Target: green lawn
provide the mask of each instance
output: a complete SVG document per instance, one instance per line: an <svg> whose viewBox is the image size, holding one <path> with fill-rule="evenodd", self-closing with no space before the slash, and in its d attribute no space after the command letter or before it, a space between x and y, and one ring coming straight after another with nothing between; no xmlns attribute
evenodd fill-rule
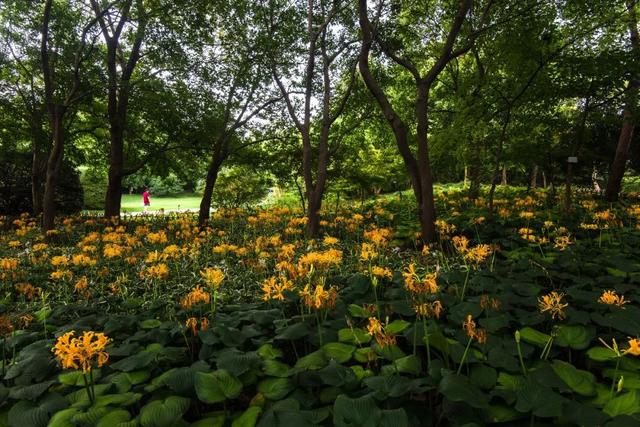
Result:
<svg viewBox="0 0 640 427"><path fill-rule="evenodd" d="M166 211L182 209L198 209L201 199L199 195L188 194L187 195L160 197L151 196L151 205L148 210L150 212L157 211L162 208ZM142 199L141 195L134 194L132 195L123 195L122 200L122 212L139 212L143 211Z"/></svg>

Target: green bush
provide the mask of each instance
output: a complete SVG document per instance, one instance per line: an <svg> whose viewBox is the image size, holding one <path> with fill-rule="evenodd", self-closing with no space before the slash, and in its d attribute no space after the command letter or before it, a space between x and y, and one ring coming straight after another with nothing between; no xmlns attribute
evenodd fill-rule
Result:
<svg viewBox="0 0 640 427"><path fill-rule="evenodd" d="M4 165L0 174L0 213L12 215L32 211L31 176L31 153L5 152L0 157L0 162ZM68 163L63 163L60 174L55 201L57 212L65 214L71 214L79 212L83 208L84 198L84 193L77 170Z"/></svg>
<svg viewBox="0 0 640 427"><path fill-rule="evenodd" d="M93 210L100 210L104 209L104 204L108 182L108 176L105 170L90 167L82 171L80 178L85 197L84 202L84 209Z"/></svg>
<svg viewBox="0 0 640 427"><path fill-rule="evenodd" d="M221 207L233 207L248 206L256 204L263 200L267 195L272 184L271 180L263 174L259 174L245 166L229 168L223 171L219 174L213 193L213 205ZM203 187L203 183L198 187Z"/></svg>

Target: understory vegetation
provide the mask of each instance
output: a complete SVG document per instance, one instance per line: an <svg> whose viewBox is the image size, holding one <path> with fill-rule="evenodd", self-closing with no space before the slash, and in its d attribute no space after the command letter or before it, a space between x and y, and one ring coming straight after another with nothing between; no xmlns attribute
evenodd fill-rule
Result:
<svg viewBox="0 0 640 427"><path fill-rule="evenodd" d="M636 295L640 275L640 199L633 196L613 206L586 196L577 199L569 216L550 192L507 190L496 198L497 213L490 216L482 198L474 202L452 187L437 195L439 245L418 250L418 231L410 199L395 196L322 214L322 236L309 241L302 238L306 219L298 210L281 206L262 210L221 209L213 213L208 227L198 228L193 215L148 215L112 220L87 216L67 217L44 241L30 217L2 218L0 241L2 368L0 425L197 426L314 426L536 425L633 426L640 422L640 309Z"/></svg>

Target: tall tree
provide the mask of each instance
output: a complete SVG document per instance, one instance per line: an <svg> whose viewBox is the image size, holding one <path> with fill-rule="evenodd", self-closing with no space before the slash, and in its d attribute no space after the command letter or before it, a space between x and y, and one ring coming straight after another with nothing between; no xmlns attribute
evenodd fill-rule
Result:
<svg viewBox="0 0 640 427"><path fill-rule="evenodd" d="M108 184L105 201L105 217L111 217L120 215L122 179L125 175L125 168L124 136L127 123L127 113L132 90L131 79L135 69L141 57L141 49L145 35L148 19L143 0L126 0L108 3L104 1L92 0L90 2L106 45L105 56L105 61L107 73L107 108L110 138L110 146ZM129 38L132 40L130 46L125 45Z"/></svg>
<svg viewBox="0 0 640 427"><path fill-rule="evenodd" d="M44 84L44 97L52 139L52 144L47 160L45 188L43 198L43 207L42 230L46 232L53 229L55 224L55 196L67 139L69 119L75 114L74 108L83 97L87 95L82 89L82 67L92 54L96 37L91 33L99 16L92 18L83 25L69 25L69 20L62 19L65 14L74 18L73 23L85 21L82 9L68 9L68 5L49 0L45 0L41 24L41 44L40 49L42 73ZM63 48L59 45L65 42L69 43Z"/></svg>
<svg viewBox="0 0 640 427"><path fill-rule="evenodd" d="M636 121L638 91L640 88L640 76L637 71L631 71L629 78L623 115L623 122L613 162L611 166L611 172L606 186L605 195L606 199L612 202L618 199L625 170L628 157L629 148L632 140ZM640 36L638 30L638 23L637 16L636 1L632 0L626 0L626 6L628 10L628 27L632 56L636 64L640 61Z"/></svg>
<svg viewBox="0 0 640 427"><path fill-rule="evenodd" d="M304 59L304 64L294 62L287 64L291 74L283 76L282 64L274 63L272 67L273 78L283 96L287 111L299 134L302 142L302 173L304 181L307 204L307 234L314 237L319 233L320 221L320 211L327 182L327 172L330 160L330 141L334 125L343 113L350 97L355 81L355 64L353 52L352 27L346 1L308 0L306 7L306 31L302 32L306 49L299 56ZM270 27L276 36L281 33L282 21L276 22L275 11L272 7L270 17ZM301 79L290 70L303 68L304 72ZM302 93L301 99L297 97L293 93ZM302 109L297 108L301 102Z"/></svg>
<svg viewBox="0 0 640 427"><path fill-rule="evenodd" d="M203 136L206 156L209 158L203 194L199 209L198 221L201 226L205 224L209 218L215 185L219 174L227 159L248 146L258 143L262 138L256 135L254 121L259 118L279 99L270 84L270 75L265 47L266 39L266 29L259 20L263 9L258 5L248 5L243 2L229 2L222 6L218 7L215 14L209 14L210 22L203 24L216 28L227 28L227 31L215 31L203 37L197 53L190 61L189 79L197 90L204 104L200 115L199 126L205 132Z"/></svg>
<svg viewBox="0 0 640 427"><path fill-rule="evenodd" d="M434 243L437 239L435 223L436 217L433 188L433 175L429 157L428 135L429 123L429 101L430 93L440 74L450 62L469 51L486 24L493 4L492 0L487 1L483 6L478 5L472 9L473 2L469 0L459 0L452 16L446 5L439 2L434 6L427 7L430 20L440 21L438 26L448 29L443 40L435 30L425 34L412 33L425 23L420 19L413 26L401 23L407 20L410 14L425 14L421 6L413 4L402 12L402 17L393 16L393 11L384 11L384 2L377 2L374 24L370 21L367 0L359 0L358 5L359 20L363 38L359 60L359 69L365 83L382 110L385 117L393 130L399 152L403 159L412 183L413 190L419 207L418 212L423 242ZM370 57L374 43L383 54L412 76L415 86L414 117L415 133L411 135L409 121L400 114L372 71L370 65ZM385 27L383 20L390 14L391 27L395 24L399 27L406 25L411 28L391 28L386 36L380 31ZM415 138L418 152L413 153L410 142ZM428 40L428 46L421 45L420 40ZM410 38L403 32L411 32ZM460 37L461 33L466 33L465 37ZM404 52L398 52L403 48Z"/></svg>
<svg viewBox="0 0 640 427"><path fill-rule="evenodd" d="M47 115L40 76L41 70L41 61L37 39L40 28L40 14L30 9L26 2L6 1L0 7L0 18L4 23L0 29L2 35L3 49L7 58L7 63L5 67L5 75L0 77L5 80L12 95L16 95L15 100L19 101L19 106L11 102L22 117L27 126L31 141L31 152L32 162L31 185L32 211L34 216L40 215L42 211L43 191L46 168L46 154L50 144L50 135L47 125Z"/></svg>

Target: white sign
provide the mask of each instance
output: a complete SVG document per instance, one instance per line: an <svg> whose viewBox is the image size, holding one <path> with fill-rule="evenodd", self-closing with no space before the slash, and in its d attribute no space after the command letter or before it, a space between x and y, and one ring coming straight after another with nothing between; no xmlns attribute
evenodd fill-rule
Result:
<svg viewBox="0 0 640 427"><path fill-rule="evenodd" d="M574 156L570 156L569 158L568 156L567 162L570 163L578 163L578 158Z"/></svg>

